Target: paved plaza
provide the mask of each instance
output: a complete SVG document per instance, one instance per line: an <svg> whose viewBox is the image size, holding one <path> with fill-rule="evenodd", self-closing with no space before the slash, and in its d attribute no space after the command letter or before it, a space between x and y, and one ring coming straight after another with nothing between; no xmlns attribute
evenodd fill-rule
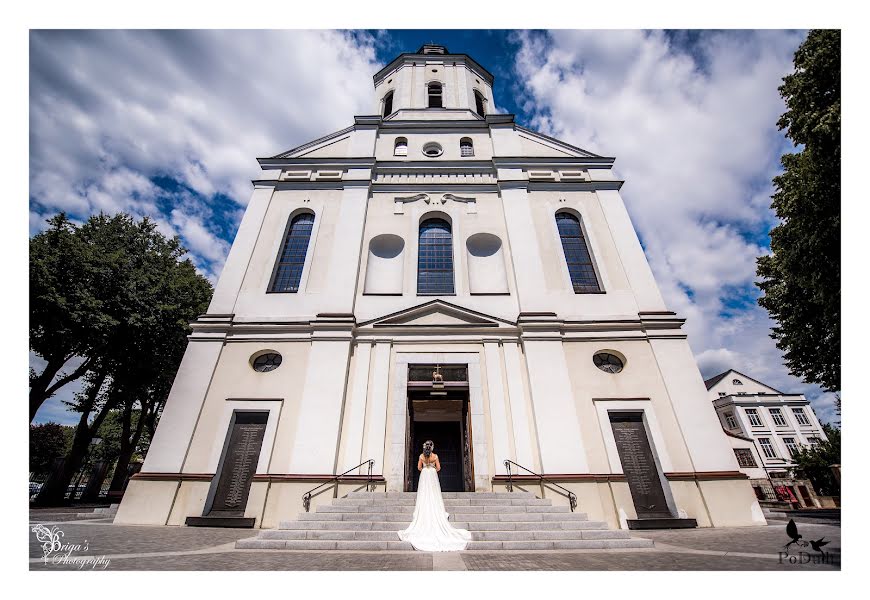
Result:
<svg viewBox="0 0 870 600"><path fill-rule="evenodd" d="M637 536L655 540L655 548L627 550L510 551L494 552L477 551L442 553L412 552L370 552L235 550L235 540L256 535L254 530L147 526L114 526L108 518L80 519L72 509L46 509L30 511L30 570L360 570L364 571L445 570L489 571L556 570L568 571L589 570L840 570L840 525L797 523L804 540L826 540L826 558L809 546L790 549L791 559L780 555L787 540L784 521L772 521L765 527L649 531L637 532ZM57 550L45 562L43 548L32 529L37 523L54 532Z"/></svg>

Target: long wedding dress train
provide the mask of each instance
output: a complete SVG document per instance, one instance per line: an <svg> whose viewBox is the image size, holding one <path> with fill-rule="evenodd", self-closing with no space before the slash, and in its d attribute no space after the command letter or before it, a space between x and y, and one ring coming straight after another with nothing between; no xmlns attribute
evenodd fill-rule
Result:
<svg viewBox="0 0 870 600"><path fill-rule="evenodd" d="M471 539L471 533L464 529L454 528L448 521L448 514L445 509L437 472L433 465L423 467L420 473L416 502L411 524L407 529L397 532L400 539L411 543L416 550L425 551L455 551L464 550Z"/></svg>

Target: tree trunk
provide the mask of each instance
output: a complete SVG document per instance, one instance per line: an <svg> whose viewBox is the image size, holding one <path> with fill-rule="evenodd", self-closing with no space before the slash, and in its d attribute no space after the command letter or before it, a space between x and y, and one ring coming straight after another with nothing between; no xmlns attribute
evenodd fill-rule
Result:
<svg viewBox="0 0 870 600"><path fill-rule="evenodd" d="M51 382L66 362L66 358L53 357L48 360L43 372L30 382L30 392L29 396L30 408L30 421L32 422L36 413L42 404L49 396L47 392Z"/></svg>
<svg viewBox="0 0 870 600"><path fill-rule="evenodd" d="M61 357L50 359L42 373L31 382L29 399L30 407L30 417L31 423L43 403L65 385L82 377L89 370L91 363L90 359L85 359L72 373L64 375L52 384L53 380L69 359Z"/></svg>
<svg viewBox="0 0 870 600"><path fill-rule="evenodd" d="M132 427L132 414L133 416L132 404L126 407L123 415L122 430L122 435L120 441L120 452L109 490L111 492L122 492L127 475L128 466L137 446L143 432L146 420L146 407L144 402L140 402L141 407L135 430L130 434Z"/></svg>
<svg viewBox="0 0 870 600"><path fill-rule="evenodd" d="M105 404L92 425L88 426L88 419L100 390L107 377L107 372L102 372L92 383L82 407L82 411L79 423L76 429L72 445L62 468L57 471L53 477L46 481L35 501L36 506L60 506L66 504L65 494L71 482L82 466L88 454L91 441L110 408L109 401Z"/></svg>

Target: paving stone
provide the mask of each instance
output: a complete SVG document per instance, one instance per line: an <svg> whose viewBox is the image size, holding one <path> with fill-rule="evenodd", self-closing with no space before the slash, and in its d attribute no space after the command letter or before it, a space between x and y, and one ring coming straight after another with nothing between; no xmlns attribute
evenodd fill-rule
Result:
<svg viewBox="0 0 870 600"><path fill-rule="evenodd" d="M551 541L543 541L528 540L524 541L506 541L502 543L503 550L548 550L553 549L555 542Z"/></svg>
<svg viewBox="0 0 870 600"><path fill-rule="evenodd" d="M334 550L336 547L337 541L322 540L307 540L289 540L285 542L287 550Z"/></svg>
<svg viewBox="0 0 870 600"><path fill-rule="evenodd" d="M625 530L580 530L580 538L586 540L601 539L626 539L631 537L631 534Z"/></svg>
<svg viewBox="0 0 870 600"><path fill-rule="evenodd" d="M257 538L250 538L236 541L236 549L286 549L287 542L283 540L277 540Z"/></svg>

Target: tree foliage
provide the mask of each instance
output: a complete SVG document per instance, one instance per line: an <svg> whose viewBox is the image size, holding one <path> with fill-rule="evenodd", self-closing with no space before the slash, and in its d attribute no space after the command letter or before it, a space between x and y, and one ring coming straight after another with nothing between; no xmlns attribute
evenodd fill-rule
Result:
<svg viewBox="0 0 870 600"><path fill-rule="evenodd" d="M65 456L70 448L74 428L51 422L30 426L29 445L29 472L42 475L48 473L54 458Z"/></svg>
<svg viewBox="0 0 870 600"><path fill-rule="evenodd" d="M210 283L196 271L177 237L167 238L156 229L156 224L148 218L138 221L125 214L110 217L100 213L78 227L61 215L52 220L50 230L35 237L30 246L40 265L31 268L31 276L45 277L46 281L30 281L40 304L40 312L32 319L31 334L37 338L30 348L50 362L49 356L77 357L86 365L83 388L68 405L80 415L62 473L53 482L46 482L38 500L44 505L62 502L66 485L90 453L114 453L123 472L141 441L150 437L187 343L188 323L207 310L212 290ZM111 434L106 440L117 446L94 449L89 446L100 430ZM53 272L67 263L77 273L76 278ZM54 251L70 251L76 260L51 255ZM70 332L80 340L72 344L61 339ZM84 299L87 310L74 306L79 299ZM31 413L35 412L31 387Z"/></svg>
<svg viewBox="0 0 870 600"><path fill-rule="evenodd" d="M841 460L840 451L841 431L830 424L824 424L823 429L828 439L814 446L800 448L792 457L797 466L793 468L797 473L809 479L818 494L830 496L840 496L840 484L831 469L831 465L839 465Z"/></svg>
<svg viewBox="0 0 870 600"><path fill-rule="evenodd" d="M757 300L778 324L771 330L790 372L809 383L815 383L830 391L840 390L840 31L812 30L794 56L795 72L785 77L779 90L788 108L777 123L800 151L782 156L784 172L773 180L775 190L772 207L782 222L770 231L772 255L757 258L757 274L761 279L758 285L764 294Z"/></svg>

